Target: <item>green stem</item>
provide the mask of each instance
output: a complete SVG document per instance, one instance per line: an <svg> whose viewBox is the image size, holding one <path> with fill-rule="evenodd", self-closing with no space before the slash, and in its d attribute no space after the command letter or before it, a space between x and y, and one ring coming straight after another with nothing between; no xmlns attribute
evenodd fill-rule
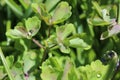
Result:
<svg viewBox="0 0 120 80"><path fill-rule="evenodd" d="M118 5L118 24L120 24L120 2Z"/></svg>
<svg viewBox="0 0 120 80"><path fill-rule="evenodd" d="M45 49L46 48L35 39L33 37L32 40L35 44L41 48Z"/></svg>
<svg viewBox="0 0 120 80"><path fill-rule="evenodd" d="M10 79L10 80L14 80L14 78L12 74L13 73L11 73L6 60L4 55L3 54L1 47L0 48L0 57L6 70L8 75Z"/></svg>

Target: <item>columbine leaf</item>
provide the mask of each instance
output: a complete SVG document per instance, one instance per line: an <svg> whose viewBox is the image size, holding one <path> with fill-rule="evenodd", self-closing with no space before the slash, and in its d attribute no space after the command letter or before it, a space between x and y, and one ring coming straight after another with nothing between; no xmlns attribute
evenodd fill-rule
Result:
<svg viewBox="0 0 120 80"><path fill-rule="evenodd" d="M64 21L70 17L72 13L71 12L71 8L67 2L63 2L59 3L55 10L53 16L52 14L52 19L51 20L52 24L56 24L60 23Z"/></svg>
<svg viewBox="0 0 120 80"><path fill-rule="evenodd" d="M36 35L39 30L41 26L41 21L37 18L39 17L34 16L36 17L29 18L25 21L26 29L29 34L29 36L33 36Z"/></svg>

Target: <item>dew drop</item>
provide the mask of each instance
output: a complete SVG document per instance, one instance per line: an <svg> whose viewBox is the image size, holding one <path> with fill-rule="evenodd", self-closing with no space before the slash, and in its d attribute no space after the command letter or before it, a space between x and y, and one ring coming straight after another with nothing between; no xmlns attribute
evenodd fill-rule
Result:
<svg viewBox="0 0 120 80"><path fill-rule="evenodd" d="M101 76L102 75L98 73L97 76L97 78L100 78Z"/></svg>

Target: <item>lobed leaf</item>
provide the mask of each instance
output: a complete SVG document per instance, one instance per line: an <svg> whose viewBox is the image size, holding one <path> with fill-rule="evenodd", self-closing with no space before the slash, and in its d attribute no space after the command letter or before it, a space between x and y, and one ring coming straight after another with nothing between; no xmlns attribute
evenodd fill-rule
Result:
<svg viewBox="0 0 120 80"><path fill-rule="evenodd" d="M41 26L41 22L38 18L38 17L35 16L31 18L28 18L25 22L26 29L30 37L31 36L35 36L38 32Z"/></svg>
<svg viewBox="0 0 120 80"><path fill-rule="evenodd" d="M54 14L52 16L51 20L52 24L57 24L62 22L66 20L70 17L72 13L71 12L71 6L68 6L70 5L66 2L60 2L55 9Z"/></svg>

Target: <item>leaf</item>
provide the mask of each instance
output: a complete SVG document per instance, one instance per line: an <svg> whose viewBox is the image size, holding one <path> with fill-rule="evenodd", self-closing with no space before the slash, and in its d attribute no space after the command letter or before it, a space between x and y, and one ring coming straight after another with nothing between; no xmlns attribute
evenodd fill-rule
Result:
<svg viewBox="0 0 120 80"><path fill-rule="evenodd" d="M7 36L13 38L13 39L24 38L30 39L37 34L41 26L41 22L38 18L34 16L35 17L29 18L25 21L25 23L26 27L25 28L23 23L21 23L21 22L16 25L14 29L11 29L8 31L6 33Z"/></svg>
<svg viewBox="0 0 120 80"><path fill-rule="evenodd" d="M103 40L114 35L118 35L116 34L120 33L120 25L116 24L117 25L113 25L113 26L108 28L108 31L103 32L100 39Z"/></svg>
<svg viewBox="0 0 120 80"><path fill-rule="evenodd" d="M72 47L77 48L79 47L80 48L86 49L90 49L91 47L91 46L84 42L82 39L78 38L76 38L69 40L70 45L69 43L69 45Z"/></svg>
<svg viewBox="0 0 120 80"><path fill-rule="evenodd" d="M89 65L79 67L78 69L80 73L80 77L84 80L90 80L88 79L93 80L106 80L104 78L106 75L108 67L108 65L106 65L106 66L102 64L99 60L95 60L97 61L93 62Z"/></svg>
<svg viewBox="0 0 120 80"><path fill-rule="evenodd" d="M52 57L48 59L44 62L43 63L41 68L42 70L41 76L42 80L57 80L57 78L59 75L59 74L63 69L62 68L62 64L63 58L60 58L58 61L58 58L54 57Z"/></svg>
<svg viewBox="0 0 120 80"><path fill-rule="evenodd" d="M103 9L102 12L102 16L104 21L108 21L109 23L110 20L110 16L107 15L109 14L108 11L105 9Z"/></svg>
<svg viewBox="0 0 120 80"><path fill-rule="evenodd" d="M98 3L96 1L92 1L92 3L96 11L99 15L101 18L102 16L102 11L101 13L102 10Z"/></svg>
<svg viewBox="0 0 120 80"><path fill-rule="evenodd" d="M18 39L17 41L16 39L14 46L16 50L23 52L24 51L28 51L28 49L29 49L31 45L31 41L27 39Z"/></svg>
<svg viewBox="0 0 120 80"><path fill-rule="evenodd" d="M6 59L7 63L10 69L13 65L14 59L14 56L7 56Z"/></svg>
<svg viewBox="0 0 120 80"><path fill-rule="evenodd" d="M36 60L36 56L37 57L35 52L33 51L29 51L24 53L25 54L23 58L24 64L24 73L26 73L27 74L30 69L35 65L36 61L35 58Z"/></svg>
<svg viewBox="0 0 120 80"><path fill-rule="evenodd" d="M27 37L26 36L26 33L24 34L18 30L16 29L12 29L14 30L8 30L6 33L7 36L14 39L23 38Z"/></svg>
<svg viewBox="0 0 120 80"><path fill-rule="evenodd" d="M70 44L66 44L72 47L77 48L77 47L83 49L87 50L90 49L93 42L92 38L90 38L92 37L85 33L79 33L81 34L76 34L72 36L71 35L68 39L68 43ZM86 45L86 49L85 47ZM71 44L71 42L72 42L72 43ZM81 43L81 44L80 45L80 43ZM83 44L83 45L82 46L82 44Z"/></svg>
<svg viewBox="0 0 120 80"><path fill-rule="evenodd" d="M74 25L70 23L71 24L67 24L56 28L57 38L57 42L60 47L61 52L65 53L69 53L70 51L70 50L69 46L64 44L64 39L66 38L71 34L75 34L75 30Z"/></svg>
<svg viewBox="0 0 120 80"><path fill-rule="evenodd" d="M101 26L110 25L111 24L110 21L106 21L99 18L96 18L92 19L91 23L92 21L92 25L97 26Z"/></svg>
<svg viewBox="0 0 120 80"><path fill-rule="evenodd" d="M70 49L69 46L65 45L62 43L58 43L58 44L60 47L60 51L64 53L70 53Z"/></svg>
<svg viewBox="0 0 120 80"><path fill-rule="evenodd" d="M40 18L41 18L45 21L47 25L51 25L51 24L50 20L51 16L46 9L44 4L42 4L42 3L38 5L37 3L32 3L32 8L35 13L39 14Z"/></svg>
<svg viewBox="0 0 120 80"><path fill-rule="evenodd" d="M66 2L60 2L55 9L54 14L52 16L51 20L52 24L57 24L62 22L66 20L70 17L72 13L71 12L71 6L68 6L70 5Z"/></svg>
<svg viewBox="0 0 120 80"><path fill-rule="evenodd" d="M37 18L39 17L33 16L35 17L29 18L25 21L26 29L30 37L31 36L35 36L39 30L41 26L41 21Z"/></svg>
<svg viewBox="0 0 120 80"><path fill-rule="evenodd" d="M73 75L77 77L77 74L75 70L74 66L72 62L69 58L65 57L50 57L52 58L48 58L45 62L43 62L41 69L42 69L42 73L41 76L42 80L69 80L69 75L75 74ZM73 72L75 73L72 73Z"/></svg>
<svg viewBox="0 0 120 80"><path fill-rule="evenodd" d="M53 8L54 6L55 8L56 4L61 0L55 0L49 1L51 0L46 0L45 3L46 8L49 13Z"/></svg>
<svg viewBox="0 0 120 80"><path fill-rule="evenodd" d="M56 28L57 37L61 40L63 40L71 34L75 34L75 28L73 24L69 23L70 24L66 24L62 26Z"/></svg>

